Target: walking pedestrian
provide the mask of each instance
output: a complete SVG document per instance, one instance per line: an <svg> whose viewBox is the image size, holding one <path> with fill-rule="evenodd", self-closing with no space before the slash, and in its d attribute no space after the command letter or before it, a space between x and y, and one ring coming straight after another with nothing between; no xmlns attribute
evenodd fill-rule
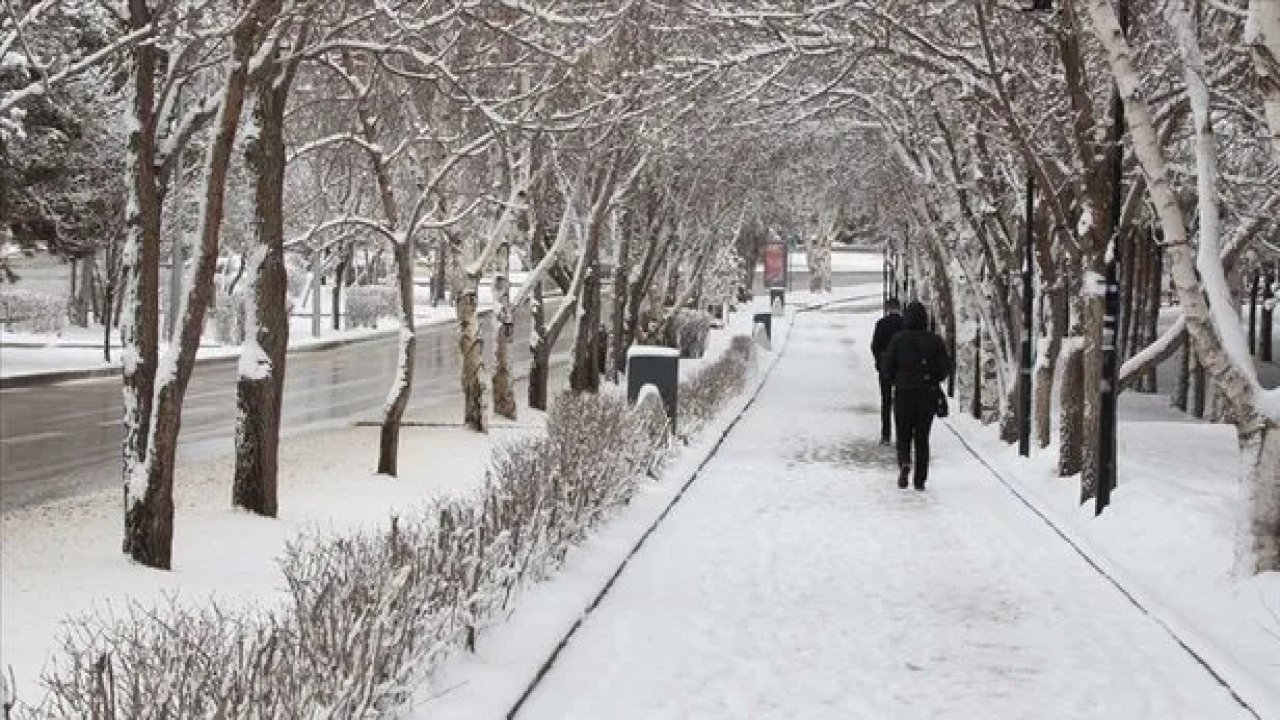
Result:
<svg viewBox="0 0 1280 720"><path fill-rule="evenodd" d="M910 302L904 310L905 329L893 338L885 354L884 371L894 386L895 398L894 409L897 434L897 452L899 468L898 486L905 489L914 466L914 486L916 490L924 490L928 475L929 455L929 436L942 391L940 385L951 374L953 367L942 338L928 330L928 313L920 302Z"/></svg>
<svg viewBox="0 0 1280 720"><path fill-rule="evenodd" d="M893 404L893 382L885 373L883 360L891 341L904 327L904 321L900 311L900 304L897 298L889 298L885 303L885 315L876 323L871 344L875 367L879 378L881 406L881 445L891 444L891 435Z"/></svg>

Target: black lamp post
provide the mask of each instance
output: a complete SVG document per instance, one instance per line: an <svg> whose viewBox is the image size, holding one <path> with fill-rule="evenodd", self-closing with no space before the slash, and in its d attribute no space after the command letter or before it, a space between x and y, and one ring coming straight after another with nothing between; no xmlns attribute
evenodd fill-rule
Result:
<svg viewBox="0 0 1280 720"><path fill-rule="evenodd" d="M1111 137L1112 185L1110 216L1110 243L1106 268L1105 314L1103 327L1102 370L1103 374L1100 385L1101 406L1098 473L1095 500L1095 514L1101 514L1110 503L1112 490L1116 487L1117 469L1117 454L1116 450L1117 422L1118 359L1116 354L1119 307L1118 266L1121 216L1123 197L1123 137L1125 126L1123 102L1118 87L1113 90L1112 105L1113 120ZM1128 28L1127 0L1117 0L1117 9L1122 33L1127 35Z"/></svg>
<svg viewBox="0 0 1280 720"><path fill-rule="evenodd" d="M1025 457L1029 457L1031 426L1033 304L1034 226L1035 185L1033 172L1028 168L1026 191L1025 220L1026 224L1024 265L1022 270L1023 312L1019 398L1020 421L1019 428L1019 455Z"/></svg>

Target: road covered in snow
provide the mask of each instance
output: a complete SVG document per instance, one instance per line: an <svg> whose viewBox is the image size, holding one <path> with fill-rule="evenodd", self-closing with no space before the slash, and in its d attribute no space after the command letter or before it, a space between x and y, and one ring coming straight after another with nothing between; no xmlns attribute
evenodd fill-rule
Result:
<svg viewBox="0 0 1280 720"><path fill-rule="evenodd" d="M1136 607L992 477L945 429L935 425L933 470L925 493L895 487L892 452L877 445L876 392L867 346L873 316L832 310L799 317L783 357L760 396L680 503L640 551L531 696L518 716L525 720L585 718L935 718L1136 720L1140 718L1222 720L1253 717L1155 621Z"/></svg>

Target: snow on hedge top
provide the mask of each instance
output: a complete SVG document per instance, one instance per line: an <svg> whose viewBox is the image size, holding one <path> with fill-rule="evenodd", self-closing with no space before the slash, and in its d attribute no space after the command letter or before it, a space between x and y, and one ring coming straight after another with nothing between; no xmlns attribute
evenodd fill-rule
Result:
<svg viewBox="0 0 1280 720"><path fill-rule="evenodd" d="M630 348L627 355L628 359L635 357L659 357L674 358L678 359L680 354L678 349L661 346L635 345Z"/></svg>

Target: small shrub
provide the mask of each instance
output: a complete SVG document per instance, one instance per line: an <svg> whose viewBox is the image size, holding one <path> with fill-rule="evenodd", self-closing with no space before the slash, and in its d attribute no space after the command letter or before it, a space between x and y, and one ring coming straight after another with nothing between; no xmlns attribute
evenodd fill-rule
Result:
<svg viewBox="0 0 1280 720"><path fill-rule="evenodd" d="M701 358L705 353L707 340L713 321L712 315L704 310L681 309L672 320L673 324L676 344L682 358Z"/></svg>
<svg viewBox="0 0 1280 720"><path fill-rule="evenodd" d="M373 285L369 286L354 286L347 288L344 293L346 302L346 329L366 327L375 328L380 317L397 317L399 310L399 301L397 289L388 286Z"/></svg>
<svg viewBox="0 0 1280 720"><path fill-rule="evenodd" d="M682 428L697 428L713 418L727 400L742 391L750 374L754 358L752 338L740 335L733 338L729 349L724 356L701 370L682 385L677 399L679 408L679 420Z"/></svg>
<svg viewBox="0 0 1280 720"><path fill-rule="evenodd" d="M61 296L21 289L0 289L0 324L10 331L25 332L37 334L60 334L66 325L68 318L68 307L66 299Z"/></svg>

